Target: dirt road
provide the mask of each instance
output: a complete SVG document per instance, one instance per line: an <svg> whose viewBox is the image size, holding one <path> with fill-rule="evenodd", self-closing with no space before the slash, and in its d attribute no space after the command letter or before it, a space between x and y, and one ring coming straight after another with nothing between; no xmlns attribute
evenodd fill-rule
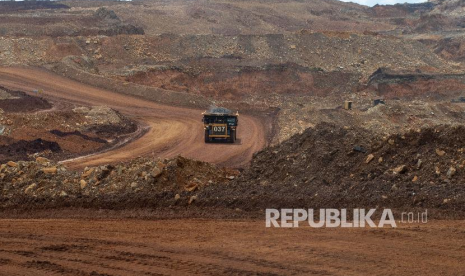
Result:
<svg viewBox="0 0 465 276"><path fill-rule="evenodd" d="M141 124L150 128L144 136L122 147L107 152L70 161L68 165L72 167L82 167L127 160L138 156L151 155L158 157L167 158L180 154L186 157L227 166L242 166L248 163L254 153L262 148L266 142L264 125L257 118L246 116L240 116L240 125L238 129L238 140L235 145L227 144L205 144L203 140L203 129L201 121L201 114L202 110L174 107L162 105L142 99L120 94L83 84L60 76L44 70L32 68L0 68L0 85L10 88L30 92L36 89L43 89L45 96L87 105L105 105L111 107L136 120Z"/></svg>
<svg viewBox="0 0 465 276"><path fill-rule="evenodd" d="M172 220L152 221L130 220L123 221L62 220L0 220L0 275L285 275L465 275L464 260L465 221L439 221L426 224L405 226L395 229L390 228L382 229L313 229L308 227L291 229L265 228L263 221Z"/></svg>

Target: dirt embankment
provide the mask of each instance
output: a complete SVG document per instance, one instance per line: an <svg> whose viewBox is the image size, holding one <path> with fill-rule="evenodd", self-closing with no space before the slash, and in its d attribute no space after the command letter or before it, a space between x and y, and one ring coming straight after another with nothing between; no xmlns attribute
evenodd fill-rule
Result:
<svg viewBox="0 0 465 276"><path fill-rule="evenodd" d="M0 97L0 109L6 112L30 112L49 109L53 106L46 100L40 97L34 97L20 91L14 91L0 86L0 90L2 94ZM36 89L37 94L40 92Z"/></svg>
<svg viewBox="0 0 465 276"><path fill-rule="evenodd" d="M380 69L373 73L368 82L368 87L375 90L380 96L388 99L397 98L429 97L438 100L451 99L465 95L465 74L433 74L417 72L411 73L406 73L396 72L385 69Z"/></svg>
<svg viewBox="0 0 465 276"><path fill-rule="evenodd" d="M0 13L5 14L13 12L24 11L28 11L50 9L50 10L59 9L69 9L70 7L64 4L60 3L53 2L47 1L2 1L0 4Z"/></svg>
<svg viewBox="0 0 465 276"><path fill-rule="evenodd" d="M290 96L301 95L326 96L334 91L344 89L349 91L356 88L347 87L347 83L352 83L353 74L341 72L323 72L317 69L311 69L293 64L272 65L261 67L224 66L220 60L216 60L207 68L201 69L196 66L188 68L173 68L148 70L147 72L140 72L124 77L125 81L177 91L200 95L219 100L244 100L251 97L264 97L276 94ZM189 69L201 70L197 73L189 72Z"/></svg>
<svg viewBox="0 0 465 276"><path fill-rule="evenodd" d="M131 162L87 168L81 171L70 171L63 165L54 163L44 157L38 157L36 161L26 162L9 162L0 166L0 186L3 192L1 198L1 210L16 209L26 210L31 208L36 209L75 207L80 208L100 208L113 210L141 208L167 207L171 205L179 205L184 206L193 204L196 200L195 193L209 185L219 185L226 181L230 181L238 175L238 171L224 168L222 169L208 163L186 159L181 157L169 160L164 160L152 158L139 158Z"/></svg>
<svg viewBox="0 0 465 276"><path fill-rule="evenodd" d="M141 159L128 163L88 168L80 172L68 172L65 167L41 160L1 165L2 203L3 210L71 207L80 208L116 209L167 208L194 210L197 215L210 217L205 210L237 210L246 211L242 216L252 215L266 208L391 208L398 210L429 209L432 216L439 217L460 218L465 216L465 190L462 184L465 177L465 144L463 138L465 128L441 126L383 138L374 136L371 132L357 128L343 128L328 124L322 124L277 146L265 149L254 156L251 166L238 176L236 171L221 169L206 163L190 160L180 157L170 160Z"/></svg>
<svg viewBox="0 0 465 276"><path fill-rule="evenodd" d="M11 4L5 3L0 3L0 35L8 37L41 37L45 36L52 37L62 37L93 36L102 35L109 36L125 34L130 35L143 35L145 31L141 27L122 22L114 12L104 7L94 10L86 10L74 11L64 4L45 4L38 1L30 3L15 3Z"/></svg>
<svg viewBox="0 0 465 276"><path fill-rule="evenodd" d="M464 216L465 190L463 184L465 177L465 128L440 126L388 137L377 137L365 130L357 128L344 128L326 124L322 124L293 137L284 143L264 150L255 155L250 168L237 179L226 186L211 186L201 192L199 202L204 206L224 206L249 210L257 210L267 208L328 208L387 207L400 209L404 208L428 208L446 211L451 216Z"/></svg>
<svg viewBox="0 0 465 276"><path fill-rule="evenodd" d="M113 146L137 130L137 124L110 108L101 106L85 107L59 102L51 102L45 99L42 89L35 89L30 95L23 92L0 87L0 162L34 159L38 155L45 156L54 160L61 160L86 154L105 149Z"/></svg>

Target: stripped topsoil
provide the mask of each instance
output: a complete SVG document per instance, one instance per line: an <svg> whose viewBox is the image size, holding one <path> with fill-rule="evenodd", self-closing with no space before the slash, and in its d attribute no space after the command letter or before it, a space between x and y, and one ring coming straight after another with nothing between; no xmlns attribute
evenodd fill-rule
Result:
<svg viewBox="0 0 465 276"><path fill-rule="evenodd" d="M0 109L6 112L31 112L48 109L52 108L52 105L46 100L40 97L36 97L30 96L23 92L19 91L14 91L0 86L0 89L6 92L11 96L7 99L0 99Z"/></svg>
<svg viewBox="0 0 465 276"><path fill-rule="evenodd" d="M52 110L53 104L46 99L41 97L41 92L37 91L36 95L29 95L22 91L11 90L0 86L0 163L5 163L9 161L34 160L39 155L56 161L74 158L87 154L93 153L111 148L128 139L138 130L138 124L116 111L104 106L78 107L70 103L58 103Z"/></svg>
<svg viewBox="0 0 465 276"><path fill-rule="evenodd" d="M3 210L41 210L67 208L122 210L135 210L145 208L156 210L168 208L182 212L191 211L201 216L218 216L204 210L239 210L242 217L269 208L392 208L396 210L429 209L435 210L437 216L463 217L465 213L465 168L465 127L440 126L387 137L378 137L363 129L342 127L329 124L321 124L279 145L265 149L254 156L250 167L239 176L238 172L218 168L212 165L179 157L172 160L139 159L132 162L86 169L81 172L68 172L64 166L41 162L23 162L2 165L0 172L2 189L1 206Z"/></svg>

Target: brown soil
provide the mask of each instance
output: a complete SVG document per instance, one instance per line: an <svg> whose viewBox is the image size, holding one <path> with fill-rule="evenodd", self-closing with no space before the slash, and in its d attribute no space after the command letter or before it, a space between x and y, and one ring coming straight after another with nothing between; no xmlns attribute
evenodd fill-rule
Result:
<svg viewBox="0 0 465 276"><path fill-rule="evenodd" d="M378 95L387 99L398 98L429 97L433 99L451 99L451 98L464 95L465 87L465 75L461 74L442 74L442 75L417 72L415 73L408 73L394 72L390 70L383 69L379 69L371 76L368 84L369 88L375 90L378 94Z"/></svg>
<svg viewBox="0 0 465 276"><path fill-rule="evenodd" d="M249 67L236 67L230 68L223 65L225 61L219 60L211 61L210 68L197 74L193 74L182 69L152 70L145 72L139 72L133 75L126 77L125 81L133 82L139 84L157 87L170 90L198 94L216 99L231 100L243 100L246 98L256 96L269 96L275 94L280 94L289 96L298 95L303 95L326 96L332 92L345 89L350 91L351 89L349 84L353 75L349 73L337 72L322 72L316 69L312 70L293 64L286 64L271 66L267 66L263 68Z"/></svg>
<svg viewBox="0 0 465 276"><path fill-rule="evenodd" d="M49 9L53 10L56 9L69 9L69 7L61 3L49 2L48 1L26 2L21 1L21 2L2 1L1 3L0 1L0 13L8 13L20 11L36 10Z"/></svg>
<svg viewBox="0 0 465 276"><path fill-rule="evenodd" d="M0 89L5 91L10 94L14 98L8 99L4 99L0 100L0 109L6 112L30 112L47 109L50 109L52 106L48 101L42 98L38 97L34 97L26 94L26 93L19 91L13 91L3 87L0 87Z"/></svg>
<svg viewBox="0 0 465 276"><path fill-rule="evenodd" d="M12 160L28 160L30 155L37 153L47 152L54 153L58 153L62 152L62 151L58 143L54 142L46 141L39 138L35 140L30 141L26 141L22 140L4 145L0 145L0 162L5 163Z"/></svg>
<svg viewBox="0 0 465 276"><path fill-rule="evenodd" d="M462 184L465 178L465 130L464 126L454 127L438 127L387 137L377 137L368 131L360 128L339 127L328 124L321 124L276 146L265 149L255 155L250 167L238 179L225 186L210 186L199 193L198 205L237 208L245 210L261 210L265 208L302 208L302 206L316 208L356 208L360 206L382 206L392 208L429 208L443 210L450 216L464 217L465 190Z"/></svg>
<svg viewBox="0 0 465 276"><path fill-rule="evenodd" d="M399 228L369 229L314 229L307 227L290 229L266 228L263 220L218 221L214 220L158 220L154 221L128 220L9 220L0 220L0 271L5 275L178 275L357 275L465 275L463 245L465 223L458 221L431 221L426 224L403 225Z"/></svg>
<svg viewBox="0 0 465 276"><path fill-rule="evenodd" d="M465 190L462 184L465 174L465 160L464 127L439 127L381 138L362 128L345 128L327 124L321 124L276 146L265 149L255 155L249 168L245 169L239 177L235 171L215 167L210 164L178 157L172 160L158 160L153 158L139 159L129 162L86 169L82 171L68 171L60 165L57 172L51 175L43 173L43 168L57 166L52 164L45 165L34 162L19 162L18 166L2 165L0 169L0 188L3 192L1 210L55 210L65 207L114 210L129 210L175 208L180 211L185 208L203 216L209 217L205 210L211 209L224 210L244 210L243 216L248 216L266 208L361 208L390 208L395 210L428 209L433 218L465 218L464 199Z"/></svg>
<svg viewBox="0 0 465 276"><path fill-rule="evenodd" d="M55 3L53 4L33 3L1 3L0 8L0 33L2 36L15 37L29 36L36 37L46 36L53 37L93 36L102 35L110 36L124 34L144 34L144 30L140 27L129 24L122 23L113 11L102 8L96 11L88 10L82 10L78 12L71 11L67 5ZM40 14L40 16L35 15Z"/></svg>
<svg viewBox="0 0 465 276"><path fill-rule="evenodd" d="M105 107L94 107L90 108L82 107L76 109L72 104L60 102L50 102L42 97L42 89L35 89L28 94L24 92L11 90L1 87L2 96L0 107L3 111L0 115L0 120L2 131L0 138L0 160L4 162L24 160L34 160L33 155L38 154L54 160L60 160L67 159L113 147L137 132L138 126L133 122L117 112ZM87 110L82 113L82 109Z"/></svg>

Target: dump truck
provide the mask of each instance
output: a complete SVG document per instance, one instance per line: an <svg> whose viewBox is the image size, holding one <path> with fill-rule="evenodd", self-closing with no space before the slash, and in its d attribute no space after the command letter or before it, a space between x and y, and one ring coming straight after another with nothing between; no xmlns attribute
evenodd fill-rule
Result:
<svg viewBox="0 0 465 276"><path fill-rule="evenodd" d="M226 141L232 143L236 142L237 135L237 131L239 112L234 113L228 109L215 107L209 110L202 113L205 133L205 144L214 141L212 140Z"/></svg>

